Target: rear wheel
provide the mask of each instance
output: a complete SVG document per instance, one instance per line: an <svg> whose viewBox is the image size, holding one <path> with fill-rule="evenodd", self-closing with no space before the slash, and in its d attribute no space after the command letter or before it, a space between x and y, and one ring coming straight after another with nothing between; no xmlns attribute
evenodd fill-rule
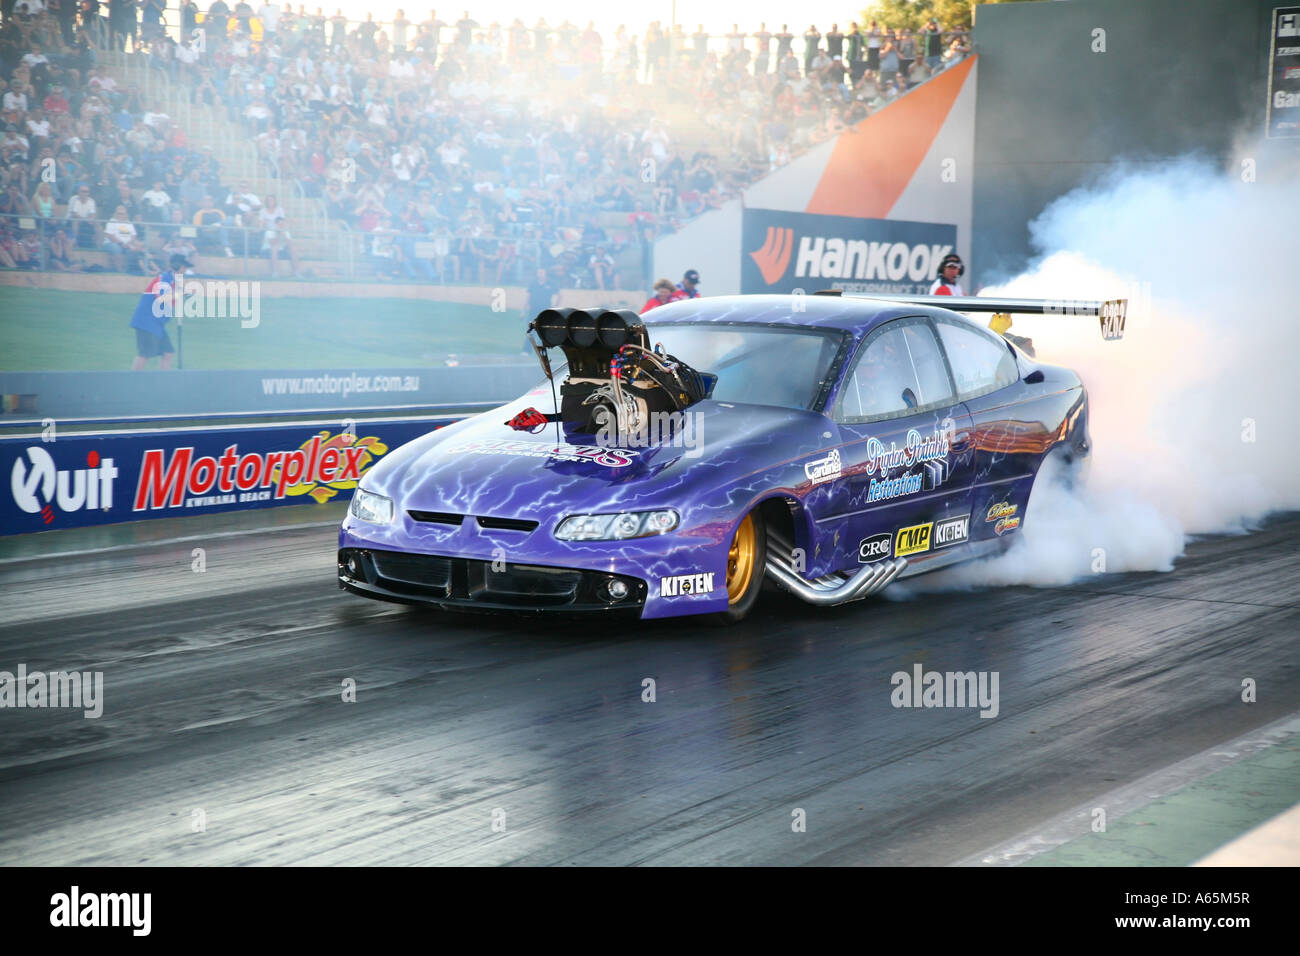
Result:
<svg viewBox="0 0 1300 956"><path fill-rule="evenodd" d="M756 510L743 517L734 532L727 556L725 584L729 602L727 610L711 615L710 619L716 624L725 625L739 622L748 614L758 600L765 575L766 549L766 530L761 516Z"/></svg>

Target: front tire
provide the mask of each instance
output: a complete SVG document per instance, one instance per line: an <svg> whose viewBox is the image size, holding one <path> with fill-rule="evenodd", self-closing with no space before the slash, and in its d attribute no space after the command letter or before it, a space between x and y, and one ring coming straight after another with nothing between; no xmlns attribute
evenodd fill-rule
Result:
<svg viewBox="0 0 1300 956"><path fill-rule="evenodd" d="M734 532L727 559L725 581L729 604L727 610L710 615L710 622L723 626L738 623L746 617L758 601L765 576L766 552L766 528L760 513L756 510L745 515Z"/></svg>

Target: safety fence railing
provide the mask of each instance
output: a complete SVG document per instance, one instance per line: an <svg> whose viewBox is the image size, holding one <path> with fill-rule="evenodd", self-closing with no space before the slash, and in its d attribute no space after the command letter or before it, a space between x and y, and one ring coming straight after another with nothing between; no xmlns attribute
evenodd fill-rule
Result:
<svg viewBox="0 0 1300 956"><path fill-rule="evenodd" d="M410 232L381 228L370 231L301 229L282 221L279 228L243 224L239 215L185 215L157 214L120 217L78 216L72 205L56 204L51 215L0 214L0 269L69 273L110 273L151 276L167 268L173 255L185 256L202 274L361 281L379 279L489 287L529 285L541 268L556 288L617 290L646 287L648 278L616 262L619 245L490 233L475 234L471 229ZM253 221L259 214L250 211L243 217Z"/></svg>

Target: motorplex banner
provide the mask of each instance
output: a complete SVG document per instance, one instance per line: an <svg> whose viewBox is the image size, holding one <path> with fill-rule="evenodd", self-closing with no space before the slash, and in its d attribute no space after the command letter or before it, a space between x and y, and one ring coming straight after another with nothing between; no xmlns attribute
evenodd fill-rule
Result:
<svg viewBox="0 0 1300 956"><path fill-rule="evenodd" d="M957 248L957 225L819 215L747 208L743 214L741 293L791 293L798 289L810 294L821 289L883 294L927 294L941 259Z"/></svg>
<svg viewBox="0 0 1300 956"><path fill-rule="evenodd" d="M406 442L455 420L443 418L414 421L361 421L346 430L338 422L283 425L58 435L52 442L37 436L0 439L0 475L9 480L0 497L0 534L9 535L154 518L345 500L374 463Z"/></svg>

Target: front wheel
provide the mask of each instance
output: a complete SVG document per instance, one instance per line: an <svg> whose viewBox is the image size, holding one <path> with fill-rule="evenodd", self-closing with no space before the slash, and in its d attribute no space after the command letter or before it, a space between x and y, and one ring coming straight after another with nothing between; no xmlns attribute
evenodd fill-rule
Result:
<svg viewBox="0 0 1300 956"><path fill-rule="evenodd" d="M761 516L756 510L747 514L736 527L727 557L725 583L729 602L727 610L710 615L710 620L717 625L731 625L745 618L757 602L765 576L766 550L766 530Z"/></svg>

